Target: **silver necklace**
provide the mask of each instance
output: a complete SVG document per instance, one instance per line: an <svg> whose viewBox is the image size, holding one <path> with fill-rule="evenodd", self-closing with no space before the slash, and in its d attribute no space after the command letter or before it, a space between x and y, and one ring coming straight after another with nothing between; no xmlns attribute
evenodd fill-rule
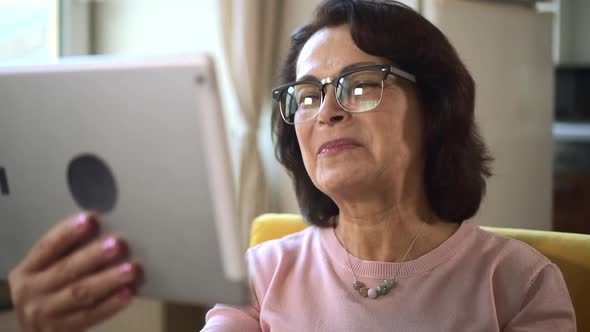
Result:
<svg viewBox="0 0 590 332"><path fill-rule="evenodd" d="M354 290L358 292L361 296L370 298L374 299L380 296L386 295L395 285L396 283L394 279L386 279L380 284L375 287L368 288L363 282L359 281L357 277L350 259L350 254L348 250L344 241L344 237L342 237L342 241L345 249L349 265L354 278L352 286ZM401 263L405 262L406 257L410 252L421 233L424 227L425 222L423 222L419 230L402 258ZM335 227L334 230L335 233Z"/></svg>

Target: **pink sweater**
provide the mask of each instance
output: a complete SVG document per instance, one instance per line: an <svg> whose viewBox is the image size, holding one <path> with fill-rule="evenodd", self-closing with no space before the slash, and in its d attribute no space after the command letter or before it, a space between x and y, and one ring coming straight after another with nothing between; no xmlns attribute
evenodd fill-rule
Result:
<svg viewBox="0 0 590 332"><path fill-rule="evenodd" d="M204 331L448 331L540 331L563 332L576 330L574 310L560 270L545 257L524 243L488 232L469 222L465 222L450 238L431 252L415 260L403 263L393 263L366 261L350 256L359 279L370 287L379 284L383 279L394 278L398 283L389 293L376 299L362 298L351 286L353 279L344 249L330 228L311 227L278 240L269 241L250 249L247 256L255 298L252 304L246 307L216 306L208 312Z"/></svg>

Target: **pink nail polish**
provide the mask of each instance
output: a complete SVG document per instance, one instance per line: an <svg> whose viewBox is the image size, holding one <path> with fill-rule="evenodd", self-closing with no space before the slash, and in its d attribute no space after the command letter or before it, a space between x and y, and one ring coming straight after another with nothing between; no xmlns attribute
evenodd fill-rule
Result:
<svg viewBox="0 0 590 332"><path fill-rule="evenodd" d="M116 295L119 300L124 301L128 300L131 297L132 293L130 289L129 288L126 288L119 290Z"/></svg>
<svg viewBox="0 0 590 332"><path fill-rule="evenodd" d="M106 252L108 251L112 251L116 246L116 240L112 237L110 237L105 240L104 240L102 244L101 249Z"/></svg>
<svg viewBox="0 0 590 332"><path fill-rule="evenodd" d="M80 213L76 219L74 223L74 227L76 231L78 231L82 230L87 223L88 221L88 215L85 213Z"/></svg>
<svg viewBox="0 0 590 332"><path fill-rule="evenodd" d="M120 268L120 273L124 280L125 279L129 279L131 275L131 273L133 269L132 265L129 263L124 263Z"/></svg>

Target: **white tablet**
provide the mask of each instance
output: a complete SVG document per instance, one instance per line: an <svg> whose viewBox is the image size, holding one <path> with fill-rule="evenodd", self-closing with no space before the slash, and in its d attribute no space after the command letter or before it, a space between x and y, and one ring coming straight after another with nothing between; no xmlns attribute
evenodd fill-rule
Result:
<svg viewBox="0 0 590 332"><path fill-rule="evenodd" d="M76 211L94 209L101 211L101 233L114 232L128 239L133 256L139 258L145 273L145 281L138 294L166 300L189 303L246 303L249 299L246 267L240 246L233 181L225 129L212 62L208 56L194 56L142 59L86 58L50 65L0 68L0 278L4 278L23 257L31 246L55 223Z"/></svg>

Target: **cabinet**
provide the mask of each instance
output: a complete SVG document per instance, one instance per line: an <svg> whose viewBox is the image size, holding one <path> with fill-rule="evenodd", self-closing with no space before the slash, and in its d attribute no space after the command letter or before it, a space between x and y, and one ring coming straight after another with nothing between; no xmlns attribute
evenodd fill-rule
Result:
<svg viewBox="0 0 590 332"><path fill-rule="evenodd" d="M590 234L590 175L577 175L558 173L554 175L554 229L558 231Z"/></svg>
<svg viewBox="0 0 590 332"><path fill-rule="evenodd" d="M556 133L556 141L554 145L554 173L553 196L553 227L555 231L582 233L590 234L590 138L584 136L582 130L578 136L572 135L568 136L564 135L565 131Z"/></svg>

